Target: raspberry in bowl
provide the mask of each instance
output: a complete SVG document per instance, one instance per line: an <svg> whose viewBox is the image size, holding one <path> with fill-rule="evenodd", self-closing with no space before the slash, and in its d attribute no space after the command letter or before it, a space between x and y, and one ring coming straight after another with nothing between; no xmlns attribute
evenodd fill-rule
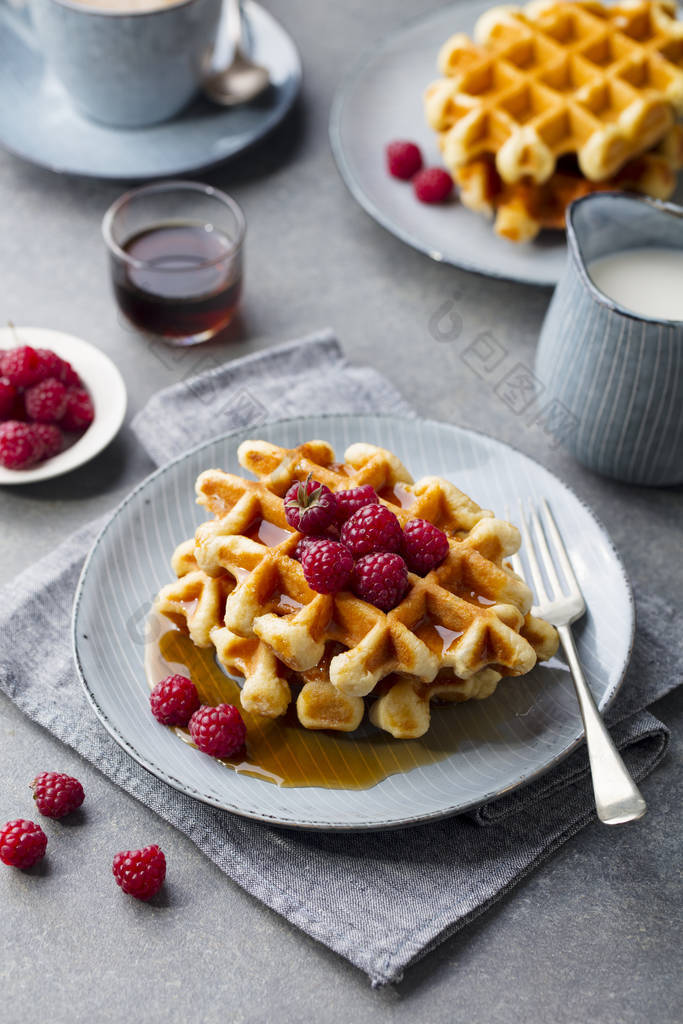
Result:
<svg viewBox="0 0 683 1024"><path fill-rule="evenodd" d="M88 343L72 336L41 328L9 327L0 330L0 485L19 484L48 479L73 470L93 457L111 441L121 426L126 406L125 386L119 372L106 355Z"/></svg>

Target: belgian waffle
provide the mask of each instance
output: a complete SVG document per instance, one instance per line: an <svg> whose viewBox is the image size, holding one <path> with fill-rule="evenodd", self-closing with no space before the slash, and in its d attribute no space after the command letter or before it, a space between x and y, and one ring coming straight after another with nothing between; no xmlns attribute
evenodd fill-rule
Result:
<svg viewBox="0 0 683 1024"><path fill-rule="evenodd" d="M653 147L673 124L676 113L683 113L683 24L675 19L675 6L666 0L635 0L611 6L592 1L538 0L523 7L499 6L483 14L475 28L475 43L462 33L452 37L444 44L437 60L443 77L427 89L425 99L426 120L438 133L444 161L455 178L460 167L481 156L490 155L503 182L512 183L528 178L538 184L549 181L561 156L574 154L583 175L593 182L610 178L632 158Z"/></svg>
<svg viewBox="0 0 683 1024"><path fill-rule="evenodd" d="M188 635L197 647L215 647L217 660L229 674L239 674L244 680L241 691L241 703L245 710L271 718L284 716L292 699L292 689L297 689L296 710L300 722L305 728L351 731L356 729L363 717L365 706L361 699L343 695L332 686L326 673L327 658L314 671L296 676L279 661L268 646L255 637L244 638L234 633L224 625L226 598L235 586L234 578L227 573L217 577L210 577L199 568L194 557L194 538L180 545L173 554L172 565L179 578L160 591L155 602L155 610Z"/></svg>
<svg viewBox="0 0 683 1024"><path fill-rule="evenodd" d="M547 182L540 184L527 180L511 184L503 182L490 155L479 157L454 171L461 201L468 208L488 216L495 216L494 227L496 233L515 242L529 242L543 229L564 229L566 208L574 200L595 191L632 191L663 199L670 198L676 187L677 173L683 166L683 127L677 125L670 129L655 149L631 160L611 178L600 182L591 182L583 176L577 166L559 167Z"/></svg>
<svg viewBox="0 0 683 1024"><path fill-rule="evenodd" d="M380 681L397 672L429 684L445 668L460 679L469 679L487 667L507 676L529 672L538 658L557 646L554 628L530 616L531 592L503 561L518 549L520 540L516 528L493 517L447 481L432 476L415 483L394 454L366 444L351 445L341 466L329 445L316 440L291 451L261 441L243 442L238 452L239 462L259 478L254 482L214 469L201 474L197 482L198 501L217 517L197 529L195 554L199 567L210 576L219 577L227 572L238 581L225 603L225 626L236 635L265 642L279 661L299 674L318 668L331 643L340 647L329 659L329 680L341 693L358 698L371 693ZM428 519L448 534L450 550L443 564L422 578L409 573L410 589L401 603L387 614L347 592L322 596L308 588L299 562L293 557L300 535L287 526L281 497L293 481L305 479L309 473L335 491L370 483L403 524L413 517Z"/></svg>

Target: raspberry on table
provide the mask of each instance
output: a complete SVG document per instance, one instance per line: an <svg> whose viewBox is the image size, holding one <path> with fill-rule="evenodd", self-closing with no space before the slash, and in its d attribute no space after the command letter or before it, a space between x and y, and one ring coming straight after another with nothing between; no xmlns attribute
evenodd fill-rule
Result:
<svg viewBox="0 0 683 1024"><path fill-rule="evenodd" d="M409 570L421 576L425 575L441 563L446 557L449 551L449 543L446 534L433 524L425 520L417 518L409 521L404 528L404 536L403 551Z"/></svg>
<svg viewBox="0 0 683 1024"><path fill-rule="evenodd" d="M189 678L178 674L174 674L162 679L153 689L150 694L150 705L152 713L159 723L169 726L187 726L192 715L200 706L200 700L195 686Z"/></svg>
<svg viewBox="0 0 683 1024"><path fill-rule="evenodd" d="M40 423L58 422L66 412L67 404L67 390L64 384L55 378L48 378L28 388L25 394L25 406L28 417L33 420Z"/></svg>
<svg viewBox="0 0 683 1024"><path fill-rule="evenodd" d="M323 533L335 519L336 497L327 486L312 479L310 475L305 481L297 481L287 491L284 498L286 520L291 527L307 535Z"/></svg>
<svg viewBox="0 0 683 1024"><path fill-rule="evenodd" d="M353 558L349 550L340 542L329 539L321 539L314 543L309 543L305 548L302 554L301 562L305 579L309 586L318 593L326 594L335 593L343 589L351 578L354 566Z"/></svg>
<svg viewBox="0 0 683 1024"><path fill-rule="evenodd" d="M386 151L387 167L391 175L402 180L407 180L411 178L422 168L423 162L420 149L416 144L405 140L398 140L387 144Z"/></svg>
<svg viewBox="0 0 683 1024"><path fill-rule="evenodd" d="M66 408L60 422L62 429L71 432L83 431L91 424L94 418L94 408L89 394L85 389L76 387L68 387L66 395Z"/></svg>
<svg viewBox="0 0 683 1024"><path fill-rule="evenodd" d="M16 387L6 377L0 377L0 419L10 418L13 413L17 391Z"/></svg>
<svg viewBox="0 0 683 1024"><path fill-rule="evenodd" d="M122 851L116 854L113 860L112 871L117 883L124 892L142 901L149 901L160 889L166 877L166 862L164 854L158 845L154 844L137 850Z"/></svg>
<svg viewBox="0 0 683 1024"><path fill-rule="evenodd" d="M43 460L57 455L62 449L64 442L63 434L57 425L50 423L34 423L29 425L32 435L42 447L42 453L39 459Z"/></svg>
<svg viewBox="0 0 683 1024"><path fill-rule="evenodd" d="M336 523L340 526L359 509L369 504L379 504L379 499L372 485L362 485L356 488L335 492L336 504Z"/></svg>
<svg viewBox="0 0 683 1024"><path fill-rule="evenodd" d="M405 562L400 555L390 552L380 552L364 556L356 563L353 578L353 591L359 597L386 612L397 606L403 598L409 586Z"/></svg>
<svg viewBox="0 0 683 1024"><path fill-rule="evenodd" d="M45 855L48 839L40 826L33 822L25 819L17 819L5 823L0 830L0 859L4 864L22 869L28 869Z"/></svg>
<svg viewBox="0 0 683 1024"><path fill-rule="evenodd" d="M451 193L453 188L453 181L450 175L442 168L434 167L418 171L413 180L413 185L416 196L421 202L431 204L443 202Z"/></svg>
<svg viewBox="0 0 683 1024"><path fill-rule="evenodd" d="M48 378L56 378L60 380L63 367L63 360L53 351L49 349L36 349L35 351L39 358L39 367L37 381L44 380Z"/></svg>
<svg viewBox="0 0 683 1024"><path fill-rule="evenodd" d="M17 387L29 387L38 380L41 364L39 354L30 346L26 345L5 352L0 363L0 373Z"/></svg>
<svg viewBox="0 0 683 1024"><path fill-rule="evenodd" d="M346 521L341 532L341 541L351 552L355 559L374 552L398 552L401 548L403 536L399 521L394 513L383 504L369 504L359 509Z"/></svg>
<svg viewBox="0 0 683 1024"><path fill-rule="evenodd" d="M8 420L0 424L0 464L8 469L23 469L33 464L42 457L43 449L41 441L33 434L32 425L14 420Z"/></svg>
<svg viewBox="0 0 683 1024"><path fill-rule="evenodd" d="M31 784L37 808L42 815L54 819L59 819L73 812L83 803L85 796L82 784L75 778L63 773L51 772L42 772L35 778Z"/></svg>
<svg viewBox="0 0 683 1024"><path fill-rule="evenodd" d="M229 758L236 754L244 745L246 740L246 727L238 709L233 705L221 704L214 707L204 705L194 712L189 721L190 736L200 751L215 757Z"/></svg>

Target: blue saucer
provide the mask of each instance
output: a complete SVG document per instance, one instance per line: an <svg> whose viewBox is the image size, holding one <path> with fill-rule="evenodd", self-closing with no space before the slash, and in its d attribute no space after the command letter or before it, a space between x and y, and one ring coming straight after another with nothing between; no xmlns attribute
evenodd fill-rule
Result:
<svg viewBox="0 0 683 1024"><path fill-rule="evenodd" d="M0 128L0 144L18 156L57 172L111 179L136 180L179 175L216 165L238 154L272 130L286 115L296 98L301 80L301 64L295 44L277 21L259 5L248 0L243 7L252 58L269 68L272 84L267 92L250 104L231 109L217 107L200 97L173 121L138 129L119 129L89 121L76 112L60 84L45 65L32 29L23 16L0 3Z"/></svg>

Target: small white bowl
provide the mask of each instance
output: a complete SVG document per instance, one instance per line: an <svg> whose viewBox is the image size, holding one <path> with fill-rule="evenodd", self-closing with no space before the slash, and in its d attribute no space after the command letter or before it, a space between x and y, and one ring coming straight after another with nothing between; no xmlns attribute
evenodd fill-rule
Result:
<svg viewBox="0 0 683 1024"><path fill-rule="evenodd" d="M126 411L126 388L121 374L109 357L92 345L78 338L61 332L43 328L16 327L0 329L0 349L8 349L24 343L35 348L48 348L70 363L81 378L93 401L95 413L94 421L81 437L65 451L34 466L23 470L11 470L0 466L0 485L17 485L45 480L67 473L88 461L104 449L119 431Z"/></svg>

